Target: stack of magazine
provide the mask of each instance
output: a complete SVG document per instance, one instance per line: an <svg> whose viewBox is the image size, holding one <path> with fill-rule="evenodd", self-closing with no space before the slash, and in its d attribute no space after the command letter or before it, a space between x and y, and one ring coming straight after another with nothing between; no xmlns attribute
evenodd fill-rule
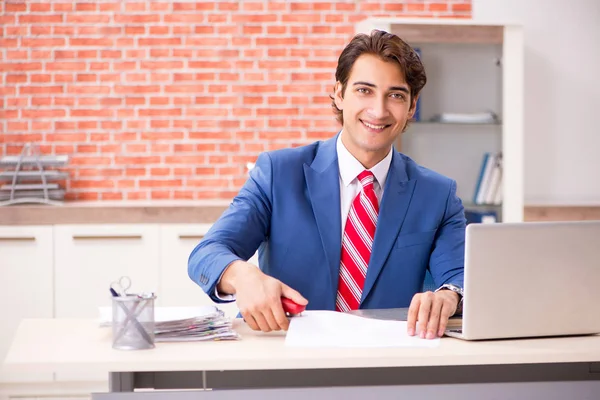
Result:
<svg viewBox="0 0 600 400"><path fill-rule="evenodd" d="M232 320L226 316L222 310L215 306L203 306L199 307L155 307L155 342L162 342L206 341L213 340L234 340L241 339L239 335L232 327ZM112 320L112 307L100 307L100 326L111 326Z"/></svg>

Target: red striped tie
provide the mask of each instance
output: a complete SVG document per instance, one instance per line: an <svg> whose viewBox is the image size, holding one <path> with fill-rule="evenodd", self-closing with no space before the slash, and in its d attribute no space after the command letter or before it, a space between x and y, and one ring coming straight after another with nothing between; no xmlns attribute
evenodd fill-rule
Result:
<svg viewBox="0 0 600 400"><path fill-rule="evenodd" d="M353 201L345 226L342 242L341 262L336 303L336 310L344 312L358 309L361 297L371 253L379 210L378 201L374 191L374 175L366 170L357 176L363 188Z"/></svg>

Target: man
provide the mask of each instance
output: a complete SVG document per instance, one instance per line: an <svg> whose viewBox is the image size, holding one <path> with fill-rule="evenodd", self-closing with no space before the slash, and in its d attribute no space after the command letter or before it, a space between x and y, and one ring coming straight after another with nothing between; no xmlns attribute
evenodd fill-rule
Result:
<svg viewBox="0 0 600 400"><path fill-rule="evenodd" d="M424 68L415 52L396 35L374 30L371 35L357 35L341 53L338 64L332 106L343 128L334 138L302 147L264 153L259 156L249 178L232 203L190 255L188 274L216 302L236 300L242 316L252 329L265 331L287 329L289 323L280 303L282 295L313 309L346 311L354 309L409 307L408 334L431 338L443 335L449 317L458 311L462 296L465 222L463 205L456 195L456 182L421 166L393 149L393 144L414 114L418 96L426 81ZM428 267L439 290L419 294ZM246 262L259 248L259 268Z"/></svg>

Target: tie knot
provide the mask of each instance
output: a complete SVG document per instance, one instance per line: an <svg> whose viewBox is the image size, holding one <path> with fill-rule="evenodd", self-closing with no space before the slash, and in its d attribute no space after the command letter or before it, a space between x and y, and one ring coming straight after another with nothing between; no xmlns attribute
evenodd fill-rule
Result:
<svg viewBox="0 0 600 400"><path fill-rule="evenodd" d="M374 176L372 172L367 170L363 170L358 176L358 178L363 188L363 189L367 189L368 187L373 185L374 180Z"/></svg>

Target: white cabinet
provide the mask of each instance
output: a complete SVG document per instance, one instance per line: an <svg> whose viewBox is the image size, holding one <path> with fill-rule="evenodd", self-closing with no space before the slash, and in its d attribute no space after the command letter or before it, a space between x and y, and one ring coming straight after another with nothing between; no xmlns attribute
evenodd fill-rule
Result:
<svg viewBox="0 0 600 400"><path fill-rule="evenodd" d="M191 252L212 225L206 224L170 224L161 226L160 233L161 250L159 286L157 303L161 306L193 306L214 304L210 298L204 293L200 287L189 278L187 269L189 256ZM237 304L233 303L219 304L220 308L229 316L233 318L238 314Z"/></svg>
<svg viewBox="0 0 600 400"><path fill-rule="evenodd" d="M22 318L53 318L53 226L7 226L0 228L0 283L3 287L0 291L0 303L2 307L2 322L0 332L0 360L3 360L11 343L16 330ZM0 373L0 382L14 382L33 381L40 382L53 380L52 373L31 375Z"/></svg>
<svg viewBox="0 0 600 400"><path fill-rule="evenodd" d="M155 224L107 224L105 225L56 225L55 230L55 317L60 318L98 318L98 307L111 305L109 288L111 283L123 276L128 276L132 281L131 292L158 291L159 253L159 226ZM57 374L56 379L61 381L78 380L106 380L107 376L85 373L75 375Z"/></svg>
<svg viewBox="0 0 600 400"><path fill-rule="evenodd" d="M123 276L128 276L132 283L131 292L156 291L158 287L159 243L159 226L154 224L110 225L56 225L55 230L55 286L56 318L94 318L98 316L98 306L111 306L109 287L111 283Z"/></svg>

